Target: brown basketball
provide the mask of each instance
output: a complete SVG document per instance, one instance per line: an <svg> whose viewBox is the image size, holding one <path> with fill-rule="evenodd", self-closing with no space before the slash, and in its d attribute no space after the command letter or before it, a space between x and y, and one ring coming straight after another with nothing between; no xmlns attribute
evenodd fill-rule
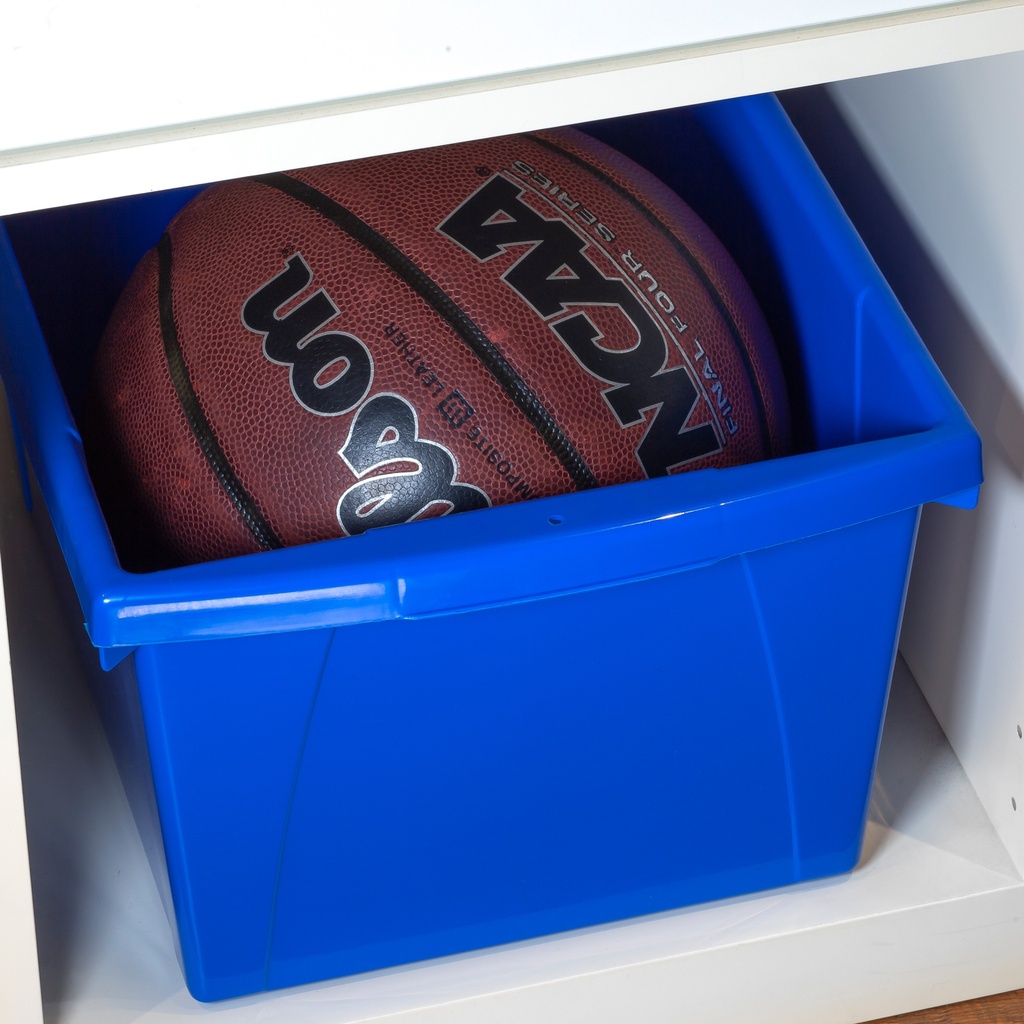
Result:
<svg viewBox="0 0 1024 1024"><path fill-rule="evenodd" d="M140 523L176 562L199 561L354 534L379 526L705 467L723 467L786 453L789 417L777 354L757 304L733 261L699 218L669 189L615 151L574 130L559 130L475 142L229 182L206 189L183 209L131 277L101 342L94 385L97 422L90 452L116 532L138 534Z"/></svg>

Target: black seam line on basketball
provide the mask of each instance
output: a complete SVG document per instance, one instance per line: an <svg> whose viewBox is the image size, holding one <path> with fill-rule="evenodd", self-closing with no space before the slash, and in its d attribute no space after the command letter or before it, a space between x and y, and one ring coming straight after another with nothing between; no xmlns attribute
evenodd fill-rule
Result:
<svg viewBox="0 0 1024 1024"><path fill-rule="evenodd" d="M528 138L540 145L563 156L590 173L629 201L677 250L696 275L724 321L743 362L755 396L759 431L764 449L771 454L776 454L769 425L765 399L760 383L741 333L721 294L693 253L668 227L657 214L607 174L587 161L550 140L534 134L528 134Z"/></svg>
<svg viewBox="0 0 1024 1024"><path fill-rule="evenodd" d="M566 470L578 490L598 487L596 476L541 401L485 333L458 305L447 293L396 246L355 214L319 190L286 174L266 174L251 179L282 192L321 214L355 239L417 292L457 333L501 386Z"/></svg>
<svg viewBox="0 0 1024 1024"><path fill-rule="evenodd" d="M245 525L262 548L269 550L285 547L283 543L258 509L254 500L236 476L203 411L193 387L183 355L174 317L171 281L172 254L170 237L165 232L158 244L158 302L161 331L168 370L181 407L190 428L208 464Z"/></svg>

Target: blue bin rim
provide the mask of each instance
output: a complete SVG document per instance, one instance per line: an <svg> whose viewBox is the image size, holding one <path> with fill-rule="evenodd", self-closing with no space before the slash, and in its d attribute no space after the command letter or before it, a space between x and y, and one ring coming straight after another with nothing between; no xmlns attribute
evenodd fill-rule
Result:
<svg viewBox="0 0 1024 1024"><path fill-rule="evenodd" d="M518 504L371 532L365 535L140 575L121 570L87 473L82 446L5 231L0 231L0 365L18 436L23 440L81 603L88 635L109 666L140 645L451 614L604 587L698 567L732 556L846 527L938 500L970 508L977 500L981 476L980 442L965 412L940 375L773 96L710 103L698 115L716 136L723 129L757 161L771 161L824 225L847 239L857 256L863 297L873 297L894 329L908 337L902 358L913 362L932 420L925 430L718 471L708 470Z"/></svg>

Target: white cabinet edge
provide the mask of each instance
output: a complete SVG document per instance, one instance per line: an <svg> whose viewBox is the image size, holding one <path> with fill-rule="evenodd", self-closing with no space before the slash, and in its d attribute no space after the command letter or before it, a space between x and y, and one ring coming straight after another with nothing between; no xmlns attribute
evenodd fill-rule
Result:
<svg viewBox="0 0 1024 1024"><path fill-rule="evenodd" d="M12 686L4 594L0 584L0 923L0 1024L42 1024L39 974L22 789L22 781Z"/></svg>
<svg viewBox="0 0 1024 1024"><path fill-rule="evenodd" d="M475 81L494 75L524 77L538 71L563 75L608 60L650 63L713 46L740 50L791 35L833 34L853 26L927 19L1005 5L1014 0L775 0L770 5L757 0L690 0L648 0L640 11L613 0L562 0L556 13L545 0L518 0L513 9L499 0L439 0L431 5L411 0L377 0L376 4L340 5L329 0L306 0L298 17L269 0L219 0L209 5L187 0L172 11L120 0L93 0L88 4L23 0L0 7L0 94L18 98L0 114L0 149L4 150L176 124L206 122L244 112L295 109L345 97L372 96Z"/></svg>
<svg viewBox="0 0 1024 1024"><path fill-rule="evenodd" d="M243 114L210 122L184 124L0 154L0 214L73 203L444 143L824 82L1024 49L1024 2L976 1L926 10L628 56L263 113Z"/></svg>

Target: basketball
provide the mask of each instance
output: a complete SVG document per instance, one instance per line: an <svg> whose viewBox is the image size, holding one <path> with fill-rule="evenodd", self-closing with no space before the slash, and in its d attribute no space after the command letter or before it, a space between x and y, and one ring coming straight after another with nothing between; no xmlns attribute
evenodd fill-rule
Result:
<svg viewBox="0 0 1024 1024"><path fill-rule="evenodd" d="M160 564L185 564L364 533L369 529L708 467L722 468L787 454L789 442L787 400L778 355L756 300L730 256L695 213L671 190L624 156L574 129L504 137L237 180L208 187L185 206L133 273L109 321L97 355L86 444L97 487L123 561L147 568L145 551L159 552Z"/></svg>

